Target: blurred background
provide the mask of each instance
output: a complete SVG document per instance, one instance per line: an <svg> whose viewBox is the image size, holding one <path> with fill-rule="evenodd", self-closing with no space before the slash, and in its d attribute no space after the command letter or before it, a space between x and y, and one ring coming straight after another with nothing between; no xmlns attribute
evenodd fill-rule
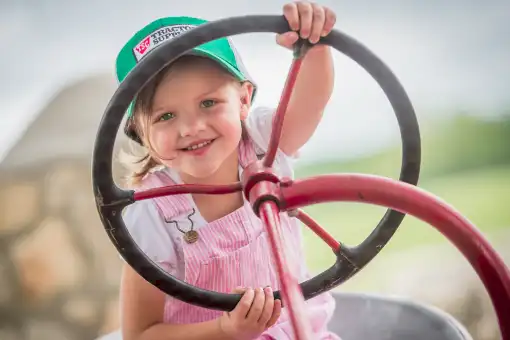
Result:
<svg viewBox="0 0 510 340"><path fill-rule="evenodd" d="M282 0L238 1L125 1L0 0L0 40L4 46L0 65L2 110L0 114L0 340L45 339L93 339L118 328L118 293L120 261L99 220L92 193L90 163L96 131L105 108L117 86L114 74L115 54L135 31L160 16L189 15L211 19L250 14L281 14ZM419 185L450 203L476 224L510 265L510 213L507 209L510 196L510 97L507 90L510 77L510 2L501 0L483 2L470 0L430 1L407 0L351 1L326 0L320 2L337 11L337 27L366 45L390 67L402 83L414 104L422 132L422 171ZM458 251L433 228L408 215L392 240L362 272L337 289L345 291L360 291L403 296L440 307L453 315L467 327L476 340L499 339L497 323L488 296L471 267ZM362 172L398 178L402 160L398 126L390 105L376 83L356 63L337 52L335 56L336 76L335 91L321 124L296 163L298 177L337 172ZM292 55L275 44L273 34L254 34L232 37L260 90L256 104L276 107ZM376 225L386 209L379 207L341 203L309 207L305 210L338 239L351 245L362 241ZM309 231L305 232L309 267L316 273L332 265L334 258L326 245Z"/></svg>

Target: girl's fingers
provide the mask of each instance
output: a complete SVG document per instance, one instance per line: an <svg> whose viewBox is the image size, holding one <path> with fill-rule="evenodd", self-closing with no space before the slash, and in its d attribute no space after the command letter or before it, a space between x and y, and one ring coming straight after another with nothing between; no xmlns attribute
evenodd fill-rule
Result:
<svg viewBox="0 0 510 340"><path fill-rule="evenodd" d="M336 15L331 9L309 1L303 0L285 4L283 7L283 13L290 27L291 31L276 36L276 43L287 48L291 48L299 38L306 39L313 44L317 43L321 38L329 34L333 28L336 22ZM297 35L293 34L297 31Z"/></svg>
<svg viewBox="0 0 510 340"><path fill-rule="evenodd" d="M265 298L265 303L264 308L260 317L258 321L260 325L261 324L265 326L267 324L271 317L273 313L274 305L274 301L273 292L271 288L267 286L264 290Z"/></svg>
<svg viewBox="0 0 510 340"><path fill-rule="evenodd" d="M265 301L265 295L264 291L260 288L256 288L254 298L249 311L247 315L247 319L251 322L257 322L259 319L262 313L264 307Z"/></svg>
<svg viewBox="0 0 510 340"><path fill-rule="evenodd" d="M291 30L294 31L298 31L300 27L298 8L296 3L289 3L284 5L283 9L283 13L285 17L289 24Z"/></svg>
<svg viewBox="0 0 510 340"><path fill-rule="evenodd" d="M275 300L274 299L274 304L271 318L269 320L266 327L269 328L273 326L277 321L280 316L282 307L281 304L281 300L279 299Z"/></svg>
<svg viewBox="0 0 510 340"><path fill-rule="evenodd" d="M329 34L333 28L336 22L336 16L335 14L331 9L324 7L325 15L325 20L322 33L320 35L325 36Z"/></svg>
<svg viewBox="0 0 510 340"><path fill-rule="evenodd" d="M249 311L254 299L254 290L250 288L248 288L235 308L231 313L231 315L234 314L238 315L242 318L245 318Z"/></svg>
<svg viewBox="0 0 510 340"><path fill-rule="evenodd" d="M313 19L312 24L311 31L309 39L310 43L314 44L318 42L324 29L325 19L325 11L323 7L319 5L315 4L312 4L313 12L313 16L312 14Z"/></svg>
<svg viewBox="0 0 510 340"><path fill-rule="evenodd" d="M307 1L298 1L297 4L299 15L300 28L299 30L301 38L308 39L311 33L313 17L313 9L312 4Z"/></svg>

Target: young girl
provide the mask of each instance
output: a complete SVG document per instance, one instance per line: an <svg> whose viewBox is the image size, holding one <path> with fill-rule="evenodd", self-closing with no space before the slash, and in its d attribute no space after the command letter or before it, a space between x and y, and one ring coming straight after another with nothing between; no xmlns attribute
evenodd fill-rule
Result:
<svg viewBox="0 0 510 340"><path fill-rule="evenodd" d="M142 278L128 266L124 265L121 286L121 326L124 340L207 339L293 339L292 328L286 310L281 308L281 302L273 299L273 290L279 289L276 271L272 261L268 238L263 225L241 193L225 195L188 195L170 196L142 201L128 207L123 215L126 225L138 245L152 260L174 276L193 285L214 291L244 293L236 309L228 313L193 306L168 296ZM257 88L244 68L230 40L225 38L202 45L165 68L141 91L130 108L125 133L146 149L146 155L137 163L140 167L132 176L133 187L142 190L176 183L223 184L238 181L245 165L264 156L268 146L274 110L265 108L250 109ZM332 92L333 82L333 66L329 46L315 46L308 52L299 75L288 108L275 164L276 171L282 177L293 177L292 158L313 133ZM161 43L206 21L188 17L170 17L154 21L135 34L119 53L117 60L117 76L121 82L134 66ZM335 22L335 15L331 10L313 3L301 1L285 5L283 11L292 31L277 36L277 43L290 49L300 36L314 43L330 32ZM310 277L304 263L301 232L297 220L281 213L281 223L293 269L300 282ZM323 294L306 302L308 317L315 335L314 339L339 339L326 329L335 306L331 295Z"/></svg>

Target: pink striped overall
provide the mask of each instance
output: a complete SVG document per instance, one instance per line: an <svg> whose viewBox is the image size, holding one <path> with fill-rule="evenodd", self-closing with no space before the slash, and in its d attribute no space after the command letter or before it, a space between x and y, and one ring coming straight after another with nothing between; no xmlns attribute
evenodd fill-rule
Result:
<svg viewBox="0 0 510 340"><path fill-rule="evenodd" d="M256 217L249 203L245 202L244 206L225 216L196 229L199 235L198 240L190 244L180 238L184 263L184 281L201 288L224 293L228 293L238 286L255 288L269 286L275 290L279 289L276 271L274 267L267 233L260 219ZM188 304L168 296L165 304L164 321L168 323L197 323L220 317L223 312L203 308ZM310 277L305 267L302 246L302 237L299 224L293 223L287 214L281 214L281 225L288 253L287 260L295 259L290 265L301 282ZM327 293L306 301L309 317L315 335L314 339L340 339L336 335L327 331L327 324L331 318L335 306L334 299ZM160 214L167 221L178 216L188 215L192 212L194 205L191 195L170 196L156 198L155 202ZM293 339L293 332L285 307L277 323L261 335L258 339ZM175 184L169 175L162 171L156 171L147 176L143 183L144 189ZM257 159L252 141L248 140L239 144L239 162L243 168L252 160Z"/></svg>

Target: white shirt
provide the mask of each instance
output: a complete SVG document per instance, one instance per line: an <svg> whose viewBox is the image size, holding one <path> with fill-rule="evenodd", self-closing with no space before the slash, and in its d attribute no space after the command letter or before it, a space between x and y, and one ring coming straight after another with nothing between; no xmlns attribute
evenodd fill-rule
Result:
<svg viewBox="0 0 510 340"><path fill-rule="evenodd" d="M124 211L123 218L127 228L138 247L152 260L177 278L183 280L184 271L183 250L178 239L182 237L182 232L177 229L174 224L167 223L159 213L153 200L147 200L139 201L127 207ZM248 116L245 122L246 129L255 145L257 154L266 152L272 130L274 113L273 109L260 107L253 110ZM278 149L274 164L275 172L281 177L294 178L293 161L298 156L289 157ZM207 224L195 205L196 213L189 218L192 218L194 231ZM188 214L174 219L187 231L191 225L188 219ZM176 183L181 182L174 172L165 169ZM250 208L249 203L245 199L245 204ZM257 218L254 213L252 218Z"/></svg>

